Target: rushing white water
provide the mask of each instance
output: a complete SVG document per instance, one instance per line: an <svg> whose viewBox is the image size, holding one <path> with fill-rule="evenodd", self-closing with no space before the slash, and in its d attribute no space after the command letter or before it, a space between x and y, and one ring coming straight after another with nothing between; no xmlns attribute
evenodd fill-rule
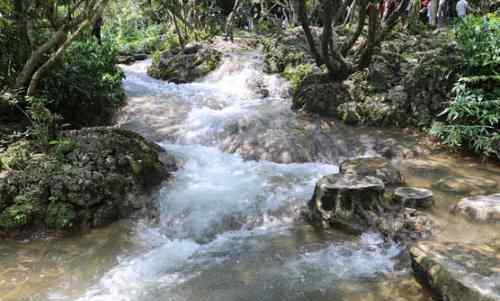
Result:
<svg viewBox="0 0 500 301"><path fill-rule="evenodd" d="M138 254L125 254L112 269L101 275L79 293L66 294L60 289L53 289L48 297L52 300L75 300L87 301L220 300L324 300L343 297L343 290L337 283L362 279L379 279L394 270L395 259L400 252L399 246L384 243L376 234L366 234L354 241L338 234L318 234L300 221L300 210L311 196L315 183L322 175L338 172L337 166L319 163L275 163L265 158L276 162L305 161L313 159L304 152L304 157L297 157L290 148L304 146L299 143L294 144L301 134L291 134L300 123L290 110L290 101L281 97L287 95L288 87L279 77L263 75L261 60L256 53L229 56L223 65L216 71L197 83L176 85L151 79L145 73L148 61L125 67L127 77L125 87L129 97L129 104L124 113L123 124L155 139L169 152L174 154L182 163L174 181L165 185L157 195L160 216L157 224L139 224L135 229L134 241L143 251ZM255 79L265 86L267 98L256 92L254 85ZM337 149L329 158L337 158L348 153ZM323 235L340 237L339 241L330 243ZM244 137L235 142L230 140L237 136ZM335 144L341 148L350 143ZM252 151L259 148L264 149L261 153Z"/></svg>

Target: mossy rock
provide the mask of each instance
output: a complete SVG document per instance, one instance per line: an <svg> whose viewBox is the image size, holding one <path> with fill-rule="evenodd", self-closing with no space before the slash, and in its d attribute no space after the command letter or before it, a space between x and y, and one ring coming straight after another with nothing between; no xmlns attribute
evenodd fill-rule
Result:
<svg viewBox="0 0 500 301"><path fill-rule="evenodd" d="M187 83L192 82L206 75L210 72L216 69L220 62L222 57L222 53L210 48L210 45L200 44L191 44L182 49L177 48L160 53L154 54L153 62L148 70L148 74L153 77L175 83Z"/></svg>
<svg viewBox="0 0 500 301"><path fill-rule="evenodd" d="M305 77L296 91L293 96L293 100L292 109L295 110L320 114L330 116L337 116L337 109L342 104L351 101L351 98L347 88L344 84L333 81L325 74L312 74Z"/></svg>
<svg viewBox="0 0 500 301"><path fill-rule="evenodd" d="M71 228L77 223L76 219L77 215L73 205L68 203L60 202L54 200L48 205L46 213L45 222L48 228L53 229L59 230Z"/></svg>
<svg viewBox="0 0 500 301"><path fill-rule="evenodd" d="M107 128L93 128L64 133L58 142L53 144L45 154L32 155L23 168L18 170L12 169L0 176L0 233L8 236L17 234L30 235L40 232L56 230L60 232L65 232L90 227L104 226L120 218L124 218L143 208L152 208L152 200L148 196L152 189L171 176L171 172L176 168L174 159L159 146L146 140L138 134L126 130ZM35 147L29 142L13 146L18 150L23 145L30 154Z"/></svg>

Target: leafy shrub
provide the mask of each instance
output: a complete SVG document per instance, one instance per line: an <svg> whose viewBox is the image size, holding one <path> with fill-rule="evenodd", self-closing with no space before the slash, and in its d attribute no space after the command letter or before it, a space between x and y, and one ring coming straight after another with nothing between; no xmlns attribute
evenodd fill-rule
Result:
<svg viewBox="0 0 500 301"><path fill-rule="evenodd" d="M443 122L436 122L431 129L431 134L452 147L464 147L485 156L495 155L500 159L500 18L496 15L490 15L486 17L468 17L456 27L456 38L459 49L463 57L462 76L455 85L454 90L455 97L449 104L448 108L442 113L447 119Z"/></svg>
<svg viewBox="0 0 500 301"><path fill-rule="evenodd" d="M454 90L455 98L449 105L445 112L447 116L446 122L436 122L431 129L431 134L441 139L444 143L453 147L463 147L485 155L497 155L500 159L500 151L498 147L500 140L500 88L492 91L487 91L478 88L474 89L468 88L467 81L464 77L456 83ZM500 83L500 77L497 82Z"/></svg>
<svg viewBox="0 0 500 301"><path fill-rule="evenodd" d="M463 54L464 62L464 76L499 74L500 58L500 16L493 14L487 16L479 17L469 16L462 22L457 25L456 32L456 38L459 48Z"/></svg>
<svg viewBox="0 0 500 301"><path fill-rule="evenodd" d="M284 78L291 82L292 87L295 92L299 87L303 79L307 76L311 74L316 70L318 69L315 64L311 64L305 63L307 64L302 64L295 66L291 65L287 65L285 69L282 74Z"/></svg>
<svg viewBox="0 0 500 301"><path fill-rule="evenodd" d="M78 127L109 124L116 110L124 104L124 94L121 84L125 74L114 64L118 53L116 48L106 40L101 47L91 37L83 37L80 41L74 42L66 52L64 62L62 62L48 74L42 83L44 98L50 100L46 105L52 112L61 115L64 120Z"/></svg>

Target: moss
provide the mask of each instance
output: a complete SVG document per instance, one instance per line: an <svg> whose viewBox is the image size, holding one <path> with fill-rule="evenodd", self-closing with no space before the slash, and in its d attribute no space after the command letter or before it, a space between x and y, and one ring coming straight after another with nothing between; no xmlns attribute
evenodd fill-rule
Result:
<svg viewBox="0 0 500 301"><path fill-rule="evenodd" d="M10 169L21 170L25 168L28 164L31 158L31 146L27 141L22 141L12 144L6 151L6 152L0 155L0 166L6 169Z"/></svg>
<svg viewBox="0 0 500 301"><path fill-rule="evenodd" d="M10 206L3 211L0 215L0 228L12 229L16 228L20 228L29 224L33 219L34 215L37 211L36 206L33 201L29 196L25 195L20 195L15 198L15 204Z"/></svg>
<svg viewBox="0 0 500 301"><path fill-rule="evenodd" d="M67 203L60 202L56 199L52 199L52 200L47 209L46 213L45 222L48 228L55 229L65 229L72 228L75 224L75 220L77 216L75 211L72 205Z"/></svg>
<svg viewBox="0 0 500 301"><path fill-rule="evenodd" d="M298 89L300 85L304 78L311 74L317 69L315 65L313 64L305 63L307 64L302 64L295 66L291 65L287 65L284 70L283 73L283 77L289 81L290 81L294 92L295 93Z"/></svg>

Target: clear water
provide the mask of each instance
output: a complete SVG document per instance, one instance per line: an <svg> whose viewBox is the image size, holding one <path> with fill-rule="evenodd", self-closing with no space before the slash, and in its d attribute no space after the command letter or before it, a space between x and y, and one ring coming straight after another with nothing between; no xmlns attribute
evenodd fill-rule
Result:
<svg viewBox="0 0 500 301"><path fill-rule="evenodd" d="M410 300L418 301L431 300L426 293L413 279L402 245L384 242L376 233L366 233L357 238L332 231L317 232L300 220L300 210L311 196L316 181L323 175L338 172L337 163L344 158L377 155L374 145L388 137L415 143L415 139L402 133L345 127L334 122L305 117L297 117L290 109L287 84L279 78L262 74L262 60L257 52L235 53L219 69L197 83L176 85L154 80L145 75L147 61L124 67L127 76L125 86L130 102L123 112L120 123L155 140L180 160L182 165L173 181L164 185L154 198L161 212L158 222L124 220L104 229L98 229L84 235L60 240L46 240L31 242L5 242L0 245L0 301L37 300L133 301L180 300ZM429 188L438 177L473 173L500 182L500 173L497 167L478 164L446 156L435 156L413 161L407 160L399 162L410 183ZM447 215L447 207L458 198L450 193L438 193L438 207L434 213L443 223L442 239L479 240L491 238L500 230L497 226L476 226ZM259 98L252 85L257 79L265 83L270 93L269 97ZM415 167L423 162L437 162L444 168L416 173Z"/></svg>

